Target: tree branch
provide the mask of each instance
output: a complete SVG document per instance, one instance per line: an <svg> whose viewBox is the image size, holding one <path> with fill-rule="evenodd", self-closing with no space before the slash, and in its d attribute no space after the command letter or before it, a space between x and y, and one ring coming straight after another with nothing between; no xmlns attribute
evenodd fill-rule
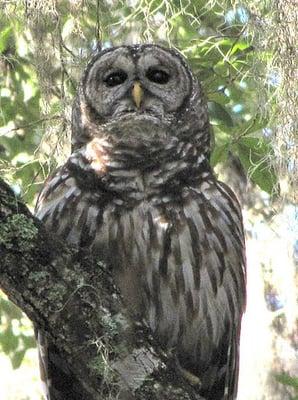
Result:
<svg viewBox="0 0 298 400"><path fill-rule="evenodd" d="M179 400L201 399L194 388L182 379L172 358L163 353L153 339L147 327L131 321L125 313L120 294L113 282L112 276L103 264L88 254L70 247L46 231L42 225L15 196L7 184L0 180L0 286L12 301L22 309L37 326L45 331L64 357L83 399L94 400L116 399L161 400Z"/></svg>

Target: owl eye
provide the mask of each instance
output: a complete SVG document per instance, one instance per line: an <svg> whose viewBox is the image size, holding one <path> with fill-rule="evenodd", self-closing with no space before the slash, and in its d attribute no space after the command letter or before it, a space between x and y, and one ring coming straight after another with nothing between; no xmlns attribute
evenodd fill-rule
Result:
<svg viewBox="0 0 298 400"><path fill-rule="evenodd" d="M127 78L127 74L124 71L120 70L119 71L113 72L109 74L109 75L105 77L104 82L105 82L107 86L112 87L119 85L123 83L124 83Z"/></svg>
<svg viewBox="0 0 298 400"><path fill-rule="evenodd" d="M161 84L165 84L169 81L170 77L170 75L166 72L162 70L158 69L149 69L146 74L146 77L151 81L155 83Z"/></svg>

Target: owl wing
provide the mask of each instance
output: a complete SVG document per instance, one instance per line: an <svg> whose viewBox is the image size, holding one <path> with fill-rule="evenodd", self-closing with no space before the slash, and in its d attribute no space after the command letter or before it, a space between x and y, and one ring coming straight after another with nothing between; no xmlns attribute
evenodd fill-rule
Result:
<svg viewBox="0 0 298 400"><path fill-rule="evenodd" d="M218 233L224 226L230 230L230 234L223 229L221 233L225 237L227 248L227 253L223 260L226 264L227 272L227 279L223 281L223 289L226 294L230 318L227 327L227 334L223 339L227 342L223 344L227 349L225 381L224 388L224 395L223 399L236 399L238 386L239 364L239 351L241 323L242 315L244 311L246 303L246 268L245 241L241 208L239 203L233 191L226 185L218 181L216 185L220 195L214 201L214 205L221 205L221 223L218 224ZM224 218L226 219L223 225Z"/></svg>
<svg viewBox="0 0 298 400"><path fill-rule="evenodd" d="M197 344L197 368L192 368L200 378L202 383L202 390L200 394L208 400L232 400L236 398L239 366L239 345L241 318L245 307L246 297L246 272L245 245L241 209L236 196L228 186L211 178L211 181L204 182L198 189L194 189L193 199L184 210L192 243L193 252L197 262L193 270L195 285L200 288L194 294L198 302L199 316L199 329L204 330L205 341ZM196 330L192 334L193 338Z"/></svg>

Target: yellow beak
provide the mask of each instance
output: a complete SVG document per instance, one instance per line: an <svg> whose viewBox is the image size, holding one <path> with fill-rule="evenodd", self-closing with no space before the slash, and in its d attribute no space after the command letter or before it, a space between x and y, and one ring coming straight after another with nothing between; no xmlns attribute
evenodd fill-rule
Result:
<svg viewBox="0 0 298 400"><path fill-rule="evenodd" d="M135 103L138 109L140 107L142 101L143 95L144 93L142 88L140 82L136 81L133 85L132 92L132 96Z"/></svg>

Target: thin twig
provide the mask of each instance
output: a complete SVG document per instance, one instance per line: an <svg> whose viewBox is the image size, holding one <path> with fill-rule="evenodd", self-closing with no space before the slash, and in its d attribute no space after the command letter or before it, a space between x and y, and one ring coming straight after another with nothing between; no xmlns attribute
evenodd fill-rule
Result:
<svg viewBox="0 0 298 400"><path fill-rule="evenodd" d="M27 124L12 128L6 131L6 133L9 133L23 129L25 129L32 126L37 125L40 123L42 123L48 121L61 119L64 117L60 115L56 115L56 116L42 118L31 122Z"/></svg>

